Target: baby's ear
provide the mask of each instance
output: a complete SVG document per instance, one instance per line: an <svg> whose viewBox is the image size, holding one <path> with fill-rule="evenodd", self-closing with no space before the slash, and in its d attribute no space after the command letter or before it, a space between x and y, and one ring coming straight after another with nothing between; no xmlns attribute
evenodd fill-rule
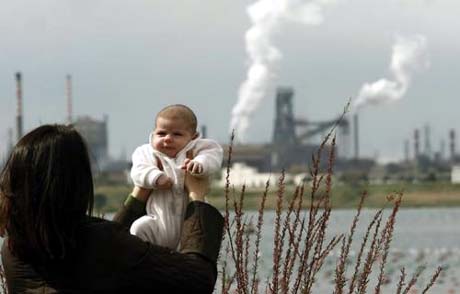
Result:
<svg viewBox="0 0 460 294"><path fill-rule="evenodd" d="M192 139L196 139L199 135L199 132L197 132L193 135Z"/></svg>

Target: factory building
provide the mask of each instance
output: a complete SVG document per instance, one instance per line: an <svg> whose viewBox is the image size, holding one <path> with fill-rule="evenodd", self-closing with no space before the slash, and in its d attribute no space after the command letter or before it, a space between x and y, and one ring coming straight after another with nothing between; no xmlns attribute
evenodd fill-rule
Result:
<svg viewBox="0 0 460 294"><path fill-rule="evenodd" d="M93 170L98 171L104 168L107 164L109 159L108 152L108 130L107 126L108 120L106 115L103 120L97 120L92 118L88 116L81 116L76 119L73 124L80 134L82 135L86 142L90 153L90 157L92 161Z"/></svg>
<svg viewBox="0 0 460 294"><path fill-rule="evenodd" d="M320 147L320 142L333 126L337 127L337 133L338 137L343 139L341 143L349 142L349 124L347 119L340 116L334 119L322 121L314 121L301 118L295 117L293 111L294 106L293 102L294 90L289 87L279 87L276 94L275 115L273 130L273 139L271 143L260 145L237 145L233 146L231 157L233 162L241 162L262 172L278 172L283 169L287 171L304 169L311 164L312 154L315 154ZM347 153L338 151L345 150L349 150L349 147L337 143L335 151L339 153L343 159ZM326 145L323 151L321 161L324 165L328 163L328 153L330 145ZM337 164L341 160L336 160Z"/></svg>

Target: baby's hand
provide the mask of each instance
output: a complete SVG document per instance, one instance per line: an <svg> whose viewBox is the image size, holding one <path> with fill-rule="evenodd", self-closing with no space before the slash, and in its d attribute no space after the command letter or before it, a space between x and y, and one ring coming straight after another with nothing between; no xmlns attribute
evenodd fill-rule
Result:
<svg viewBox="0 0 460 294"><path fill-rule="evenodd" d="M164 190L169 189L172 187L173 183L171 179L167 176L165 175L161 175L156 181L156 187L159 189Z"/></svg>
<svg viewBox="0 0 460 294"><path fill-rule="evenodd" d="M200 163L189 159L185 159L183 165L182 164L182 169L184 169L193 175L198 175L203 173L203 165Z"/></svg>

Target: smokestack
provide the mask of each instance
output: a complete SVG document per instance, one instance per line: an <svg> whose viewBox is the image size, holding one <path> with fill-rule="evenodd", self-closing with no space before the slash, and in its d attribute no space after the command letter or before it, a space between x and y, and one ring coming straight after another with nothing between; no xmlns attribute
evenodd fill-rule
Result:
<svg viewBox="0 0 460 294"><path fill-rule="evenodd" d="M22 84L21 73L17 71L16 76L16 84L17 104L17 114L16 119L17 135L17 139L18 141L21 137L22 139L23 131L23 120L22 111L23 113L22 104Z"/></svg>
<svg viewBox="0 0 460 294"><path fill-rule="evenodd" d="M440 149L439 153L440 155L440 159L443 160L445 159L446 143L444 139L442 139L440 143Z"/></svg>
<svg viewBox="0 0 460 294"><path fill-rule="evenodd" d="M359 124L358 115L356 114L354 114L353 119L354 133L353 131L354 137L354 152L355 160L358 160L359 158Z"/></svg>
<svg viewBox="0 0 460 294"><path fill-rule="evenodd" d="M67 105L67 121L70 125L73 121L72 112L72 80L71 75L67 75L66 78L66 87Z"/></svg>
<svg viewBox="0 0 460 294"><path fill-rule="evenodd" d="M456 134L454 129L451 129L449 133L450 143L450 156L452 163L455 163L456 155L456 143L455 145L456 138Z"/></svg>
<svg viewBox="0 0 460 294"><path fill-rule="evenodd" d="M405 140L404 148L405 160L406 163L409 162L410 154L410 145L409 140Z"/></svg>
<svg viewBox="0 0 460 294"><path fill-rule="evenodd" d="M420 154L420 147L419 140L420 136L419 131L420 130L416 129L414 131L414 159L417 160L419 158Z"/></svg>
<svg viewBox="0 0 460 294"><path fill-rule="evenodd" d="M206 125L202 125L201 128L201 134L202 138L207 138L207 129Z"/></svg>
<svg viewBox="0 0 460 294"><path fill-rule="evenodd" d="M13 130L12 128L8 128L8 139L7 154L9 157L9 153L10 155L13 148Z"/></svg>
<svg viewBox="0 0 460 294"><path fill-rule="evenodd" d="M427 157L431 159L432 155L431 142L431 130L429 125L427 124L424 129L425 136L424 149L424 153Z"/></svg>

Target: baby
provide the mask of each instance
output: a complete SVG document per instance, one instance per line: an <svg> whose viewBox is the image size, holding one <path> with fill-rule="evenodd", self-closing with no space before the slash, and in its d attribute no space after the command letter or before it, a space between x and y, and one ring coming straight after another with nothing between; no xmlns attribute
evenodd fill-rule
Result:
<svg viewBox="0 0 460 294"><path fill-rule="evenodd" d="M213 140L200 138L196 130L197 126L197 118L191 109L184 105L177 104L165 107L156 115L155 129L150 135L150 142L136 148L132 156L133 165L131 171L131 177L135 185L153 190L152 194L147 201L146 210L146 215L136 220L130 228L130 232L151 243L175 249L178 245L188 197L184 189L184 182L185 172L189 172L193 176L206 176L220 169L223 157L223 151L221 146Z"/></svg>

